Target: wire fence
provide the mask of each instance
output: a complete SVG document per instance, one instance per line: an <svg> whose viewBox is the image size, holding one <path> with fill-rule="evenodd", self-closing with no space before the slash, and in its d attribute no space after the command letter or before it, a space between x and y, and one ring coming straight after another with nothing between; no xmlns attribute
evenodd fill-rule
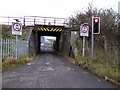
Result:
<svg viewBox="0 0 120 90"><path fill-rule="evenodd" d="M17 40L11 39L0 39L0 58L1 60L9 57L15 57L15 56L17 52L18 56L18 57L23 56L29 54L28 43L28 41L23 40L19 40L17 41L18 45L18 48L17 49L18 49L16 53L16 41Z"/></svg>

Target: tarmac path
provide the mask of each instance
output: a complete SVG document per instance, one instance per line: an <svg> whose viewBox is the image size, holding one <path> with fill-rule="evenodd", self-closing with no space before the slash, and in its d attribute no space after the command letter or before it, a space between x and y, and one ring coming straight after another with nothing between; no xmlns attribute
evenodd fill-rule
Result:
<svg viewBox="0 0 120 90"><path fill-rule="evenodd" d="M91 73L88 72L77 66L70 63L61 56L58 55L54 53L51 47L44 47L43 52L42 52L37 56L36 56L35 60L27 65L23 66L23 67L12 70L2 73L2 87L5 88L114 88L116 87L112 84L96 76Z"/></svg>

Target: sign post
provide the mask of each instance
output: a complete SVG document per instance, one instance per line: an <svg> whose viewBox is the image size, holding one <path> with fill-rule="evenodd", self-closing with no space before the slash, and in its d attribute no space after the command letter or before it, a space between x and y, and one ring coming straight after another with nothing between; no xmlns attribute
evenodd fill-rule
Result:
<svg viewBox="0 0 120 90"><path fill-rule="evenodd" d="M80 28L80 36L83 36L83 42L82 55L84 58L85 54L85 36L89 36L89 26L85 25L85 23L81 25Z"/></svg>
<svg viewBox="0 0 120 90"><path fill-rule="evenodd" d="M16 55L15 55L17 59L18 57L18 35L16 35Z"/></svg>
<svg viewBox="0 0 120 90"><path fill-rule="evenodd" d="M22 35L22 24L17 22L16 20L16 22L12 22L12 34L15 35L16 35L16 54L15 55L17 59L18 57L18 35Z"/></svg>
<svg viewBox="0 0 120 90"><path fill-rule="evenodd" d="M84 58L85 54L85 36L83 36L83 44L82 55Z"/></svg>
<svg viewBox="0 0 120 90"><path fill-rule="evenodd" d="M91 33L92 37L91 35L92 39L92 44L91 42L92 50L91 48L92 56L92 60L94 60L94 38L93 29L94 31L93 26L94 28L93 24L93 20L94 16L92 16L92 35Z"/></svg>

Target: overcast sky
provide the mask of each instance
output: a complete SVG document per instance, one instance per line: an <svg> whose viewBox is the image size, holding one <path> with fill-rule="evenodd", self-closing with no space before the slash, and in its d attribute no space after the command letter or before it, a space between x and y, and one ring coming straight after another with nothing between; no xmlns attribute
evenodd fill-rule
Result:
<svg viewBox="0 0 120 90"><path fill-rule="evenodd" d="M75 14L75 12L83 10L88 6L88 3L93 1L93 5L98 8L107 8L114 7L112 8L116 11L118 11L118 3L120 0L0 0L0 16L40 16L53 17L57 17L66 18L70 16Z"/></svg>

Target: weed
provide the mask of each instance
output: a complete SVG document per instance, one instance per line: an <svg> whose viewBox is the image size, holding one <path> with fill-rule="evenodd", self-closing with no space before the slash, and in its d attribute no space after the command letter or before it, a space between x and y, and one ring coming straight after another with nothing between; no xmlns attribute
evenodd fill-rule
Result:
<svg viewBox="0 0 120 90"><path fill-rule="evenodd" d="M4 71L16 68L26 64L27 63L31 62L32 60L33 59L27 56L25 56L18 59L14 58L9 58L5 59L3 63L2 64L2 71Z"/></svg>

